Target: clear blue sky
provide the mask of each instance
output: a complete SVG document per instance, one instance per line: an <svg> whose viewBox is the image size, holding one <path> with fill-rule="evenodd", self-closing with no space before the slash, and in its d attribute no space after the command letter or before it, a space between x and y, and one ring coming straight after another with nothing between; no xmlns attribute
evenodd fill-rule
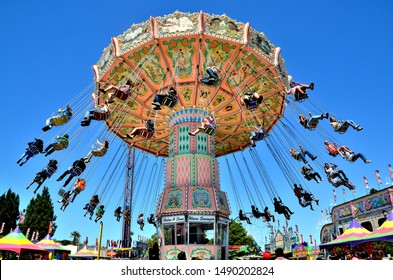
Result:
<svg viewBox="0 0 393 280"><path fill-rule="evenodd" d="M3 110L1 145L0 194L10 188L21 196L21 209L25 208L33 195L33 190L24 189L38 171L46 165L47 159L41 155L32 159L23 167L17 166L16 161L33 138L42 136L41 129L49 115L78 96L82 90L94 81L91 66L98 61L104 48L110 44L112 36L120 35L133 24L145 21L151 16L162 16L178 10L184 12L197 12L202 10L207 13L220 15L226 13L229 17L242 22L249 22L253 28L264 33L273 44L282 48L282 53L288 72L295 80L307 83L314 80L315 90L311 92L313 101L318 107L341 118L355 120L365 128L360 132L351 131L343 135L333 134L327 122L321 123L323 128L341 143L365 155L374 161L367 165L359 161L351 164L341 159L329 158L323 150L323 137L316 131L306 132L298 125L296 113L289 106L286 116L295 131L309 138L320 159L319 164L325 159L337 163L348 175L353 183L358 186L357 196L365 194L362 177L366 176L371 186L376 186L374 170L379 168L383 181L389 176L387 166L391 161L392 150L391 141L391 112L393 79L390 68L393 63L393 20L391 16L392 2L387 1L238 1L122 1L115 2L90 1L51 1L27 2L3 1L0 5L0 33L2 37L0 78L2 82ZM319 241L319 232L316 228L317 220L321 218L320 210L328 208L332 197L332 188L326 181L322 184L311 183L306 185L320 200L320 206L313 212L299 206L281 171L271 158L264 143L260 143L257 149L264 161L279 194L295 213L290 222L290 226L298 225L300 230L306 237L311 234ZM84 218L82 207L99 185L115 151L113 149L90 176L87 189L64 213L59 210L59 204L55 201L58 229L54 237L58 239L70 238L70 232L77 230L83 237L88 236L91 244L98 235L98 225ZM123 178L107 204L108 211L104 217L104 244L107 239L120 240L121 224L116 223L112 213L119 200L123 185ZM84 155L89 148L83 147L53 155L62 163L56 176L46 182L49 187L54 201L58 199L57 191L62 185L54 180L77 158ZM224 158L220 158L222 189L228 192L234 218L238 211L228 177ZM43 137L46 144L60 132L60 128L54 128ZM155 198L145 199L139 198L149 206L136 206L136 212L142 209L151 209ZM99 124L86 137L93 141L103 125ZM147 225L143 235L150 237L153 228ZM336 190L339 203L343 202L341 188ZM242 204L248 208L250 203L244 194ZM132 228L136 235L143 234L137 230L135 221ZM304 103L300 109L307 112L309 104ZM239 192L245 193L238 181ZM154 163L155 158L149 158L149 164ZM285 224L284 219L280 214L281 225ZM347 190L348 199L353 197ZM291 162L297 168L299 163ZM266 195L265 200L272 207ZM266 194L262 185L262 193Z"/></svg>

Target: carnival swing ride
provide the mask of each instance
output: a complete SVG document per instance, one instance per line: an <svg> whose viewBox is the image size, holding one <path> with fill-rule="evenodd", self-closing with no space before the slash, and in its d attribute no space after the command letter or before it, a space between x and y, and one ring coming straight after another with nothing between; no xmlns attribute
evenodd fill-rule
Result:
<svg viewBox="0 0 393 280"><path fill-rule="evenodd" d="M294 133L293 128L284 114L287 108L294 114L320 111L311 101L308 91L313 89L313 85L299 85L300 90L291 92L291 78L287 72L280 48L273 45L264 34L253 29L249 23L238 22L225 15L212 15L205 13L184 13L178 12L161 17L152 17L147 21L133 25L121 35L112 38L111 44L105 49L97 64L93 66L94 82L68 104L67 108L54 114L46 123L44 136L56 132L59 136L45 153L58 159L59 170L66 170L56 181L61 181L68 176L60 190L62 210L66 209L85 188L94 169L88 165L110 163L91 199L84 208L91 218L97 209L96 221L101 219L105 211L112 212L116 207L115 215L118 221L123 218L121 247L130 247L131 225L135 219L142 231L145 221L155 226L162 242L161 259L174 259L180 251L185 251L188 257L198 256L208 259L227 259L229 217L231 213L226 191L233 191L236 207L232 212L238 221L259 220L269 224L277 223L267 208L280 194L258 152L259 142L265 144L283 173L291 191L295 183L301 184L308 194L307 181L311 179L298 171L302 161L306 164L305 156L310 155L316 170L321 170L326 153L318 153L319 158L302 148L296 157L289 153L290 148L301 146L316 152L317 146L300 133ZM67 158L80 138L99 140L88 154L78 155L78 159L67 169L58 155L66 153ZM221 164L228 169L231 190L223 191L220 187L219 157L225 158ZM56 171L53 166L43 169L29 186L36 182L38 187ZM120 180L125 177L127 181L115 208L109 203ZM316 127L321 117L310 125L323 139L339 143L337 139L325 130ZM144 206L134 212L133 199L144 194ZM307 207L315 200L308 195L299 197L300 206ZM39 155L33 142L26 151L28 158ZM292 212L282 205L277 214L284 214L288 221ZM150 174L146 169L149 155L156 159ZM337 178L335 185L349 185L348 180ZM107 150L116 150L111 160L107 160ZM149 178L144 188L138 188L142 178ZM250 150L251 162L244 157L246 149ZM90 96L94 97L94 108L88 109L91 105ZM96 129L98 123L105 125L103 130ZM90 141L84 148L87 153L92 143ZM244 191L246 198L239 194L240 187ZM74 179L74 186L65 188Z"/></svg>

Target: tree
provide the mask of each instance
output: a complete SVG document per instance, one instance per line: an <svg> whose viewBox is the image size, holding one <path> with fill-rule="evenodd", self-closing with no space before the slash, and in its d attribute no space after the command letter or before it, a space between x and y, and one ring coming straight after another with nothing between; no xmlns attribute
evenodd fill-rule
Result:
<svg viewBox="0 0 393 280"><path fill-rule="evenodd" d="M254 246L256 243L252 237L248 235L246 230L241 223L236 222L235 220L231 219L229 226L229 245L245 245Z"/></svg>
<svg viewBox="0 0 393 280"><path fill-rule="evenodd" d="M157 233L154 233L150 238L149 240L148 238L147 244L148 242L148 247L151 248L153 247L153 244L157 242Z"/></svg>
<svg viewBox="0 0 393 280"><path fill-rule="evenodd" d="M42 191L42 194L38 194L36 198L32 198L29 203L26 209L26 214L24 223L20 227L23 232L26 232L29 227L31 232L38 232L38 235L35 236L37 240L41 239L48 234L49 226L52 221L52 230L51 235L53 236L56 230L57 226L54 222L56 220L56 216L54 214L54 208L49 192L48 188L45 186Z"/></svg>
<svg viewBox="0 0 393 280"><path fill-rule="evenodd" d="M75 231L71 232L71 237L73 238L72 243L73 245L77 246L79 245L79 241L81 236L79 232L78 231Z"/></svg>
<svg viewBox="0 0 393 280"><path fill-rule="evenodd" d="M7 192L0 196L0 229L2 225L4 222L4 226L3 233L7 234L9 233L11 229L15 229L17 225L17 220L19 216L19 206L20 202L19 195L16 194L9 189Z"/></svg>

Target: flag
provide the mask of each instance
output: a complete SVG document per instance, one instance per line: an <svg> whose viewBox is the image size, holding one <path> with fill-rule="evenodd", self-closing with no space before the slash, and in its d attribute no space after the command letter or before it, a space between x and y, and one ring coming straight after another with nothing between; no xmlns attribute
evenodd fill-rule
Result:
<svg viewBox="0 0 393 280"><path fill-rule="evenodd" d="M344 187L342 187L342 192L343 198L346 198L346 192Z"/></svg>
<svg viewBox="0 0 393 280"><path fill-rule="evenodd" d="M96 238L95 243L96 248L98 245L98 238Z"/></svg>
<svg viewBox="0 0 393 280"><path fill-rule="evenodd" d="M4 229L5 223L6 222L3 222L0 230L0 233L2 233Z"/></svg>
<svg viewBox="0 0 393 280"><path fill-rule="evenodd" d="M283 232L286 233L286 228L287 227L283 226Z"/></svg>
<svg viewBox="0 0 393 280"><path fill-rule="evenodd" d="M335 190L333 188L333 192L334 202L336 202L336 198L337 199Z"/></svg>
<svg viewBox="0 0 393 280"><path fill-rule="evenodd" d="M303 238L303 236L304 235L300 234L301 239L301 243L305 242L304 241Z"/></svg>
<svg viewBox="0 0 393 280"><path fill-rule="evenodd" d="M289 223L287 219L286 220L286 227L288 227L288 223Z"/></svg>
<svg viewBox="0 0 393 280"><path fill-rule="evenodd" d="M369 189L369 185L366 177L364 175L363 177L364 183L366 190Z"/></svg>
<svg viewBox="0 0 393 280"><path fill-rule="evenodd" d="M351 190L354 196L356 193L355 189L354 188Z"/></svg>
<svg viewBox="0 0 393 280"><path fill-rule="evenodd" d="M312 235L310 235L310 244L313 244Z"/></svg>
<svg viewBox="0 0 393 280"><path fill-rule="evenodd" d="M49 225L48 234L52 233L53 226L53 222L51 221L50 220Z"/></svg>
<svg viewBox="0 0 393 280"><path fill-rule="evenodd" d="M86 245L88 245L88 237L86 235L85 244Z"/></svg>
<svg viewBox="0 0 393 280"><path fill-rule="evenodd" d="M324 212L325 211L321 210L322 221L326 220L325 219Z"/></svg>
<svg viewBox="0 0 393 280"><path fill-rule="evenodd" d="M393 170L390 164L388 164L388 167L391 179L393 180Z"/></svg>
<svg viewBox="0 0 393 280"><path fill-rule="evenodd" d="M298 233L298 225L295 225L296 233Z"/></svg>
<svg viewBox="0 0 393 280"><path fill-rule="evenodd" d="M32 235L31 240L34 240L36 232L34 231Z"/></svg>
<svg viewBox="0 0 393 280"><path fill-rule="evenodd" d="M355 218L355 209L351 200L350 205L350 206L352 218Z"/></svg>
<svg viewBox="0 0 393 280"><path fill-rule="evenodd" d="M379 170L375 170L376 177L378 185L381 185L382 183L382 181L380 177Z"/></svg>
<svg viewBox="0 0 393 280"><path fill-rule="evenodd" d="M280 227L280 220L278 220L278 227Z"/></svg>

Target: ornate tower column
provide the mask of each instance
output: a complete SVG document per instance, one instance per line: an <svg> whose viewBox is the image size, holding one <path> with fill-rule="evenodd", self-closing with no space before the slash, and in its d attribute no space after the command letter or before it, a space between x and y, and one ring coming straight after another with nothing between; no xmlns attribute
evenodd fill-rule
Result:
<svg viewBox="0 0 393 280"><path fill-rule="evenodd" d="M211 115L207 112L199 109L183 109L172 115L168 120L170 131L169 157L166 163L165 182L165 188L160 198L157 215L161 225L162 249L162 259L176 259L179 251L185 251L188 258L199 257L206 259L227 259L227 254L229 218L230 211L226 194L220 190L218 163L214 153L214 135L208 135L202 132L194 136L187 134L196 130L206 116Z"/></svg>

